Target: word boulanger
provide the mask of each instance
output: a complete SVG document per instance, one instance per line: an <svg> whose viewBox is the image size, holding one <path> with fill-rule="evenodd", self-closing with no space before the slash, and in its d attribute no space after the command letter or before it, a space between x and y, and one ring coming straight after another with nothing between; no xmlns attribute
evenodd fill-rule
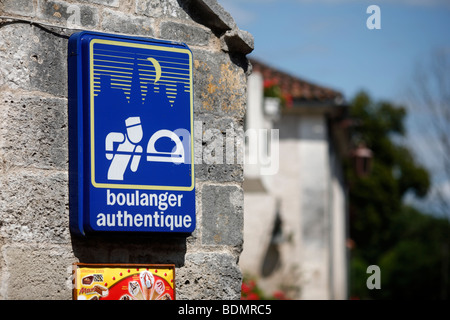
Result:
<svg viewBox="0 0 450 320"><path fill-rule="evenodd" d="M167 192L158 194L152 193L148 193L137 190L133 192L129 192L123 193L120 192L116 193L110 191L110 189L107 189L106 194L106 201L107 205L132 206L147 206L156 207L160 210L164 211L169 207L181 207L181 203L183 196L182 194L175 194Z"/></svg>

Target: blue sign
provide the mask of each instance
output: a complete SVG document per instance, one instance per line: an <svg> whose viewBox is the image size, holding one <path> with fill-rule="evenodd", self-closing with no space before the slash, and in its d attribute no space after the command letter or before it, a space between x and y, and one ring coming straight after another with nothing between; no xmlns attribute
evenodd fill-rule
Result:
<svg viewBox="0 0 450 320"><path fill-rule="evenodd" d="M195 228L195 198L193 148L193 92L192 53L185 44L149 39L120 36L89 32L79 32L69 38L69 127L70 223L72 232L83 234L105 232L164 232L191 233Z"/></svg>

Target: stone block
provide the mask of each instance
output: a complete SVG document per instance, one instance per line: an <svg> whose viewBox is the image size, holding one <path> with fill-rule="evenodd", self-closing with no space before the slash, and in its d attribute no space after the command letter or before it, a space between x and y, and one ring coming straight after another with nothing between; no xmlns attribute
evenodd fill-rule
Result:
<svg viewBox="0 0 450 320"><path fill-rule="evenodd" d="M196 178L203 181L209 181L232 182L236 181L243 182L243 165L238 165L220 164L222 165L210 164L211 165L205 164L199 165L195 165Z"/></svg>
<svg viewBox="0 0 450 320"><path fill-rule="evenodd" d="M57 243L62 244L70 242L70 235L68 225L69 221L68 202L68 178L66 172L47 170L26 170L15 167L7 169L0 177L0 222L0 237L9 242L25 242L32 243L36 242Z"/></svg>
<svg viewBox="0 0 450 320"><path fill-rule="evenodd" d="M239 267L236 263L236 258L229 254L225 253L210 253L197 252L186 254L185 264L184 267L177 269L176 274L177 299L182 300L236 300L240 299L240 292L242 279L242 275Z"/></svg>
<svg viewBox="0 0 450 320"><path fill-rule="evenodd" d="M198 22L206 26L210 29L217 34L221 34L228 30L236 28L236 24L234 20L228 12L219 4L217 0L192 0L186 2L184 6L186 11L187 11L193 20Z"/></svg>
<svg viewBox="0 0 450 320"><path fill-rule="evenodd" d="M154 18L166 17L179 18L184 20L189 18L188 14L186 13L177 0L136 0L136 8L135 12L139 15L143 15Z"/></svg>
<svg viewBox="0 0 450 320"><path fill-rule="evenodd" d="M2 67L0 70L0 86L6 86L14 89L18 88L33 91L40 91L63 97L67 97L67 40L66 36L56 36L51 31L42 29L28 24L16 24L6 26L0 29L0 43L5 44L0 47L0 64Z"/></svg>
<svg viewBox="0 0 450 320"><path fill-rule="evenodd" d="M195 114L194 131L195 172L197 179L203 181L217 181L224 182L243 181L243 155L244 151L243 146L243 129L239 122L232 118L222 118L207 114Z"/></svg>
<svg viewBox="0 0 450 320"><path fill-rule="evenodd" d="M202 191L202 245L225 245L241 247L243 242L243 190L237 186L227 185L204 185Z"/></svg>
<svg viewBox="0 0 450 320"><path fill-rule="evenodd" d="M237 263L243 240L243 192L239 184L243 178L242 163L228 159L227 130L241 130L245 113L247 65L244 54L251 43L243 38L245 34L237 32L233 18L214 0L26 0L0 0L2 13L31 16L36 24L20 23L5 24L0 30L0 83L2 90L0 104L0 267L0 299L71 299L71 267L73 262L124 263L174 263L176 267L177 299L239 299L242 276ZM200 151L201 164L196 164L197 176L196 203L198 210L196 231L190 236L137 235L133 238L126 235L117 235L80 238L70 234L69 227L68 160L67 139L67 41L73 29L100 30L107 32L152 37L156 36L187 43L193 48L195 119L201 122L200 133L195 132L195 141L207 149ZM223 36L222 43L229 52L221 52L219 39ZM241 142L234 140L228 144L236 149ZM61 27L39 25L39 21ZM215 130L205 139L203 132ZM222 139L215 141L215 134Z"/></svg>
<svg viewBox="0 0 450 320"><path fill-rule="evenodd" d="M243 30L236 29L227 31L221 38L222 44L222 49L228 52L237 53L248 54L253 51L254 47L254 39L252 35L248 32Z"/></svg>
<svg viewBox="0 0 450 320"><path fill-rule="evenodd" d="M86 28L97 27L99 22L99 15L97 9L88 5L74 4L63 1L45 0L39 0L37 17L67 27L74 27L74 26Z"/></svg>
<svg viewBox="0 0 450 320"><path fill-rule="evenodd" d="M1 104L3 116L1 120L0 151L4 165L9 166L29 167L47 169L67 170L68 158L67 100L62 98L42 97L31 94L17 94L17 92L3 92Z"/></svg>
<svg viewBox="0 0 450 320"><path fill-rule="evenodd" d="M77 0L80 2L84 2L97 4L106 6L115 7L119 7L119 5L121 1L119 0Z"/></svg>
<svg viewBox="0 0 450 320"><path fill-rule="evenodd" d="M0 1L1 6L0 7L0 12L3 14L14 14L26 16L34 16L35 12L35 8L33 0L4 0Z"/></svg>
<svg viewBox="0 0 450 320"><path fill-rule="evenodd" d="M198 27L190 25L177 23L168 21L170 22L162 22L160 26L161 38L176 41L199 46L203 46L208 45L211 32L205 29Z"/></svg>
<svg viewBox="0 0 450 320"><path fill-rule="evenodd" d="M103 14L102 27L105 32L110 32L122 34L148 36L153 38L154 34L152 24L153 20L147 18L137 17L108 9L104 9Z"/></svg>
<svg viewBox="0 0 450 320"><path fill-rule="evenodd" d="M5 268L1 269L2 287L2 292L0 292L0 299L17 300L67 300L72 298L72 262L74 262L74 258L69 246L37 245L27 245L15 244L13 245L6 245L2 248L2 253L4 260Z"/></svg>
<svg viewBox="0 0 450 320"><path fill-rule="evenodd" d="M234 63L229 56L223 53L216 53L200 50L193 50L194 64L194 110L198 113L208 113L221 116L233 117L242 120L245 114L246 100L246 84L247 86L246 71L243 67Z"/></svg>

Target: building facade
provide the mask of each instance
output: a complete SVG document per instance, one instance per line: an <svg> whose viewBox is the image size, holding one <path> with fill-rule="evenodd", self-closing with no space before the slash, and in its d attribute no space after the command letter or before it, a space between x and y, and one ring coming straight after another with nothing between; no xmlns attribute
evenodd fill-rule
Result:
<svg viewBox="0 0 450 320"><path fill-rule="evenodd" d="M244 193L244 249L239 263L246 277L255 278L266 295L281 290L294 299L347 299L347 274L348 264L346 244L347 232L347 204L346 187L343 173L342 160L347 154L347 137L344 122L346 110L342 95L336 91L309 83L252 59L253 71L248 84L248 109L246 117L246 145ZM264 133L256 139L251 136L254 131Z"/></svg>

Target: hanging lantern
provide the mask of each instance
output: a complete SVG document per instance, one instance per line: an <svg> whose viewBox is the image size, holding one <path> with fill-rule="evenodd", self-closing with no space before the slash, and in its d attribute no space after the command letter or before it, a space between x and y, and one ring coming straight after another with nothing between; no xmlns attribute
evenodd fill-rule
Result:
<svg viewBox="0 0 450 320"><path fill-rule="evenodd" d="M359 176L365 176L369 174L370 173L373 154L372 150L366 147L364 143L360 143L357 148L353 151L352 155L353 157L356 174Z"/></svg>

